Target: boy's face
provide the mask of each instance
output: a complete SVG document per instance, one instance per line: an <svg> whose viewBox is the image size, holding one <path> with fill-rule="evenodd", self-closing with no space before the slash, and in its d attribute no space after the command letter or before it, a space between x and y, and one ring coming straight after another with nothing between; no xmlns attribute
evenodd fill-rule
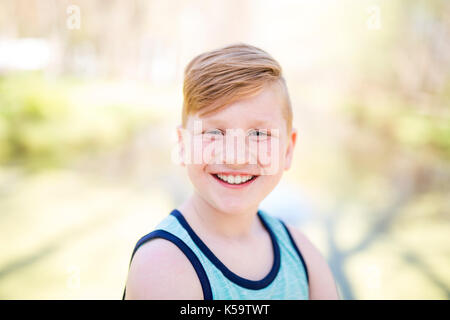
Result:
<svg viewBox="0 0 450 320"><path fill-rule="evenodd" d="M178 127L179 141L183 143L182 151L183 163L187 168L188 174L198 196L208 204L221 212L236 214L257 208L259 204L277 185L284 171L290 167L297 134L293 129L288 135L287 128L287 122L283 115L284 101L280 91L277 86L268 86L257 95L237 101L213 113L201 117L194 115L188 117L185 130Z"/></svg>

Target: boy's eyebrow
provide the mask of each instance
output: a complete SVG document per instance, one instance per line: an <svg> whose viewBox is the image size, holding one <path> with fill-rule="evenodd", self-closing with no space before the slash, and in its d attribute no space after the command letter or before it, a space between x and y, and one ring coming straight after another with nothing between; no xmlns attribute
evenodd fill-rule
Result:
<svg viewBox="0 0 450 320"><path fill-rule="evenodd" d="M261 127L267 129L271 129L273 127L273 123L269 122L271 121L267 122L266 120L262 120L256 119L254 123L254 127Z"/></svg>

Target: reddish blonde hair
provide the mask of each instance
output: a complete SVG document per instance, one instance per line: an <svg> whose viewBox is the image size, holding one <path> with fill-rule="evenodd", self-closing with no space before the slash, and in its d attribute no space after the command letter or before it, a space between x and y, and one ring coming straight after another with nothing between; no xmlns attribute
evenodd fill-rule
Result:
<svg viewBox="0 0 450 320"><path fill-rule="evenodd" d="M185 68L184 77L183 94L184 98L182 114L182 124L185 128L188 116L197 113L202 116L213 112L240 99L249 97L258 94L266 85L278 84L284 96L283 115L286 119L288 132L292 129L292 110L287 88L285 81L282 75L282 69L279 63L266 52L256 47L247 44L239 43L203 53L195 57Z"/></svg>

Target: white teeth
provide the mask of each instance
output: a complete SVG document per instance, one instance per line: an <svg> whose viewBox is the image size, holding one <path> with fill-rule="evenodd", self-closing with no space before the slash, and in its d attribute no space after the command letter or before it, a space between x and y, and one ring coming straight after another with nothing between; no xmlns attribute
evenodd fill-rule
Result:
<svg viewBox="0 0 450 320"><path fill-rule="evenodd" d="M249 175L235 175L237 176L229 175L217 174L218 177L222 180L230 184L240 184L244 183L253 178L253 176Z"/></svg>

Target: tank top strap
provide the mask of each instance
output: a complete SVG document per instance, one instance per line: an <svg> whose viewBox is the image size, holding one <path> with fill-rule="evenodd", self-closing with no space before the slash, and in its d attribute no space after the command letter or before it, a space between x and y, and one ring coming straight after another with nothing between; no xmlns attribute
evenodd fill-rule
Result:
<svg viewBox="0 0 450 320"><path fill-rule="evenodd" d="M130 265L135 254L142 245L155 238L161 238L170 241L178 247L188 259L194 268L197 275L200 281L203 293L204 300L212 300L212 292L210 283L207 275L202 265L202 263L188 244L186 236L183 232L179 232L179 228L175 218L171 215L169 215L158 224L155 230L140 238L136 244L132 253L129 266ZM126 292L126 288L125 286L123 293L122 299L125 299Z"/></svg>
<svg viewBox="0 0 450 320"><path fill-rule="evenodd" d="M270 226L277 238L280 246L284 248L289 254L297 257L298 261L301 265L304 270L307 281L309 285L308 269L303 256L286 224L282 219L268 214L264 210L259 210L260 214L262 215L265 220Z"/></svg>

